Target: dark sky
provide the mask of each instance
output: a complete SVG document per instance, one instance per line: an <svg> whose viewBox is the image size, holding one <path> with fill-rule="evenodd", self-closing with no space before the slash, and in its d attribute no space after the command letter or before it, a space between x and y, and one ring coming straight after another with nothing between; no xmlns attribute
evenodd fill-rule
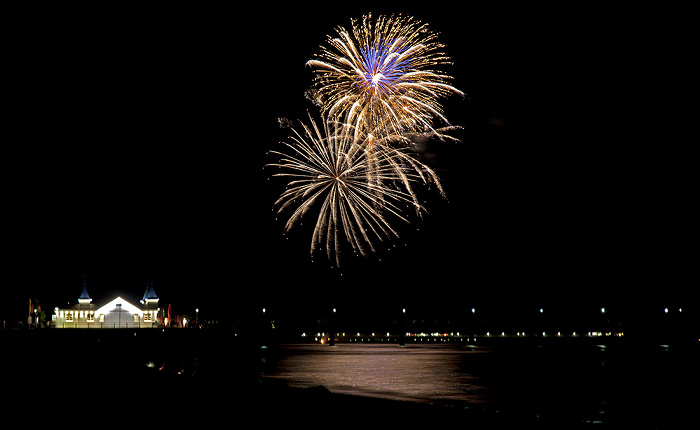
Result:
<svg viewBox="0 0 700 430"><path fill-rule="evenodd" d="M684 120L677 94L683 89L682 27L671 32L660 29L674 27L666 18L631 10L514 10L499 6L372 9L373 14L403 11L431 24L455 63L446 69L466 96L445 100L446 117L464 129L456 133L462 144L432 142L425 146L424 160L440 173L449 201L427 191L429 216L409 228L404 226L398 248L370 261L351 260L339 271L319 257L311 264L308 253L310 237L302 228L287 241L282 237L283 221L276 221L271 205L285 186L262 167L275 159L265 155L290 133L278 126L277 118L302 119L318 110L303 97L313 75L304 66L336 25L350 26L349 20L371 10L366 6L340 9L246 4L246 8L39 10L20 13L13 36L11 121L18 131L4 138L4 247L3 318L13 318L30 296L51 304L78 299L84 272L94 297L125 289L140 295L151 275L161 300L185 307L276 306L340 303L438 306L442 303L518 304L563 303L585 304L682 303L696 278L690 269L690 202L697 193L692 188L688 139L678 132Z"/></svg>

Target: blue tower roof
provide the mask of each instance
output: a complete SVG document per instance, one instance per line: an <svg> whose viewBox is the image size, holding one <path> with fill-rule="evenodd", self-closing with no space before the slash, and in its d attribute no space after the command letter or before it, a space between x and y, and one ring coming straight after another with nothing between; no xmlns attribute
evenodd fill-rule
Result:
<svg viewBox="0 0 700 430"><path fill-rule="evenodd" d="M143 302L147 300L158 300L158 298L153 288L152 283L150 284L152 285L148 285L142 299L142 303Z"/></svg>

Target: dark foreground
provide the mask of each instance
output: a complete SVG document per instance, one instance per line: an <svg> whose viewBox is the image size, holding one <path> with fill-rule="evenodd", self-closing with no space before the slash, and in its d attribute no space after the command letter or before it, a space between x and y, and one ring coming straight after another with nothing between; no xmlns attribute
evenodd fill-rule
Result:
<svg viewBox="0 0 700 430"><path fill-rule="evenodd" d="M697 402L697 367L698 347L694 344L674 345L675 353L652 356L628 352L646 345L614 345L620 352L606 365L614 369L613 381L602 379L594 382L614 384L614 407L602 415L557 414L537 405L538 387L518 386L516 391L527 398L523 407L457 403L451 404L419 403L332 393L322 386L307 388L291 388L282 381L260 377L271 356L256 343L245 341L226 332L177 330L97 331L46 331L0 332L2 383L5 395L1 405L5 419L30 417L39 427L76 423L76 419L94 424L105 424L107 428L121 426L125 422L164 425L197 423L205 427L245 423L263 427L312 423L319 427L351 423L376 425L386 423L412 428L457 423L464 427L481 428L512 428L516 426L571 428L599 425L616 427L673 428L682 421L691 427L698 423L692 414ZM515 385L532 384L536 379L508 378L504 381ZM508 354L518 354L527 344L508 349Z"/></svg>

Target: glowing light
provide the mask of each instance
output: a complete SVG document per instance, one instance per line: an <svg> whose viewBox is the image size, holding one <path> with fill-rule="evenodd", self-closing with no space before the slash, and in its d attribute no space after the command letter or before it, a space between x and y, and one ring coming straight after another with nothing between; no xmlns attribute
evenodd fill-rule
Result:
<svg viewBox="0 0 700 430"><path fill-rule="evenodd" d="M111 311L116 310L117 306L121 306L121 309L129 313L134 314L138 314L142 312L139 308L133 305L120 297L117 297L111 301L95 311L93 311L97 314L106 314Z"/></svg>

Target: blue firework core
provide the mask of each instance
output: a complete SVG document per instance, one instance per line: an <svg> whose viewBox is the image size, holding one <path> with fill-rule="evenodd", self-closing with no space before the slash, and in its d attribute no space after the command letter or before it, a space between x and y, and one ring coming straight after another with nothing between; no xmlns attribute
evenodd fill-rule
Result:
<svg viewBox="0 0 700 430"><path fill-rule="evenodd" d="M392 92L392 88L406 71L408 67L408 62L406 58L401 58L401 54L407 49L401 45L398 50L390 51L391 43L384 43L384 40L378 43L372 42L370 45L360 49L360 53L362 56L362 73L356 79L358 87L364 92L371 97L382 95L386 95Z"/></svg>

